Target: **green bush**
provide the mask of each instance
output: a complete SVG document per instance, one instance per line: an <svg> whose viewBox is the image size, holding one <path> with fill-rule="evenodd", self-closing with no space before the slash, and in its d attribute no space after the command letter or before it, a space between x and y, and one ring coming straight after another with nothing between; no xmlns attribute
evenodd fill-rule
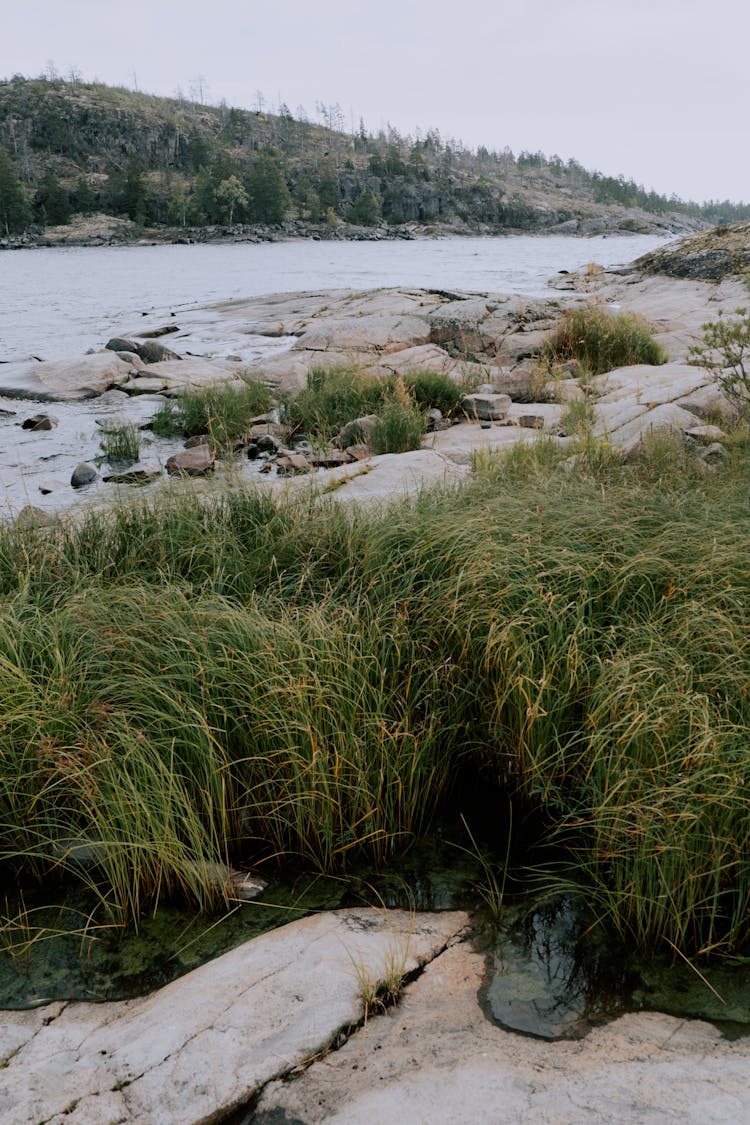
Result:
<svg viewBox="0 0 750 1125"><path fill-rule="evenodd" d="M202 875L209 863L266 855L299 857L323 870L342 869L358 853L385 864L443 810L471 817L471 793L481 779L483 809L496 804L499 825L511 791L568 857L568 871L607 921L641 948L665 945L689 956L746 952L750 911L750 754L750 582L748 578L750 461L744 454L706 479L670 470L666 443L655 454L659 475L592 457L581 474L560 472L560 451L543 440L503 458L485 459L461 494L428 491L383 513L314 502L277 506L267 497L237 490L210 504L195 497L102 513L41 531L8 526L0 530L0 841L4 869L49 880L60 874L91 881L115 916L135 916L158 896L184 894L206 907L217 897ZM84 870L75 861L75 840L97 847L100 866Z"/></svg>
<svg viewBox="0 0 750 1125"><path fill-rule="evenodd" d="M656 342L646 321L633 314L617 314L595 305L587 305L569 309L543 349L543 357L550 365L576 359L593 375L606 373L619 367L638 364L658 365L666 362L666 354Z"/></svg>
<svg viewBox="0 0 750 1125"><path fill-rule="evenodd" d="M750 403L750 313L747 308L741 307L735 310L733 318L725 318L720 311L717 320L702 325L703 346L695 346L690 349L691 360L714 372L716 380L729 399L742 415L746 414Z"/></svg>

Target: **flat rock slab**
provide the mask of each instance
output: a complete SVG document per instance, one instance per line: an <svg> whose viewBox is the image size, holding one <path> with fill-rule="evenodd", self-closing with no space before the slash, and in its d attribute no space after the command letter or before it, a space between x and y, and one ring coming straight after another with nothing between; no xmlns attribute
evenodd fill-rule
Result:
<svg viewBox="0 0 750 1125"><path fill-rule="evenodd" d="M385 976L393 962L406 973L431 960L466 927L467 915L458 912L412 915L405 912L362 909L321 914L287 925L240 946L145 998L111 1004L57 1003L30 1011L4 1012L0 1037L0 1119L4 1125L113 1125L126 1122L153 1125L184 1125L217 1120L248 1102L269 1081L282 1076L326 1049L339 1034L363 1019L362 981L374 982Z"/></svg>
<svg viewBox="0 0 750 1125"><path fill-rule="evenodd" d="M478 1000L484 980L485 959L462 942L450 948L428 966L421 977L406 988L401 1004L356 1033L340 1050L313 1065L296 1079L271 1083L243 1125L279 1125L285 1123L356 1125L395 1121L402 1125L475 1125L484 1121L493 1125L571 1125L611 1123L615 1125L663 1125L668 1122L699 1125L737 1125L750 1120L750 1039L726 1042L712 1025L651 1013L629 1014L591 1032L584 1040L549 1043L503 1030L486 1017Z"/></svg>
<svg viewBox="0 0 750 1125"><path fill-rule="evenodd" d="M0 364L0 395L46 402L53 401L80 401L103 394L111 385L125 383L135 370L134 366L110 351L86 355L79 358L54 361Z"/></svg>

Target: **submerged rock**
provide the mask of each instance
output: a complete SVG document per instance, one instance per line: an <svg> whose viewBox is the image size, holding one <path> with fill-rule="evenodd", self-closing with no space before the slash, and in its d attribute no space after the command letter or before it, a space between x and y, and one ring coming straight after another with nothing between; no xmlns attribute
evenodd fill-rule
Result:
<svg viewBox="0 0 750 1125"><path fill-rule="evenodd" d="M215 467L215 460L209 447L202 445L188 450L184 450L169 457L166 463L166 470L171 475L178 475L199 476L211 472Z"/></svg>

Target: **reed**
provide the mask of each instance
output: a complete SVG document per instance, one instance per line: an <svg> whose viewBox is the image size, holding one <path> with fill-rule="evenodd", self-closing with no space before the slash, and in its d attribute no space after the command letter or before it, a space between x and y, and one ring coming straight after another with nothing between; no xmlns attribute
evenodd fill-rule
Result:
<svg viewBox="0 0 750 1125"><path fill-rule="evenodd" d="M226 894L209 873L234 858L300 856L323 871L341 870L357 855L383 862L421 834L442 809L471 815L470 778L496 794L498 825L506 823L508 797L541 814L604 918L644 948L667 944L685 953L735 953L747 947L750 910L749 803L750 584L747 576L750 463L741 444L729 465L706 478L661 447L635 466L590 454L573 473L560 472L558 451L543 441L506 457L478 461L474 482L457 493L430 492L377 513L304 500L278 506L254 492L228 492L214 503L187 497L97 514L44 531L0 529L0 847L6 869L87 880L115 919L134 918L161 896L185 895L206 909Z"/></svg>

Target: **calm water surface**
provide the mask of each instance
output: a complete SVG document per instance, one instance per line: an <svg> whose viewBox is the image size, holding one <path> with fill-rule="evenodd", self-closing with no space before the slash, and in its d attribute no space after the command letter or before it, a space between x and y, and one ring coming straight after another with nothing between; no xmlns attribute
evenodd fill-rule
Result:
<svg viewBox="0 0 750 1125"><path fill-rule="evenodd" d="M624 264L664 242L663 238L644 236L577 238L558 236L512 236L500 238L449 238L429 240L369 242L299 242L264 244L66 248L0 252L0 362L34 355L47 359L81 354L91 347L101 347L113 334L135 329L140 313L176 312L227 299L270 293L342 288L361 289L390 286L461 289L539 295L548 292L546 281L562 270L573 270L592 261L604 266Z"/></svg>

